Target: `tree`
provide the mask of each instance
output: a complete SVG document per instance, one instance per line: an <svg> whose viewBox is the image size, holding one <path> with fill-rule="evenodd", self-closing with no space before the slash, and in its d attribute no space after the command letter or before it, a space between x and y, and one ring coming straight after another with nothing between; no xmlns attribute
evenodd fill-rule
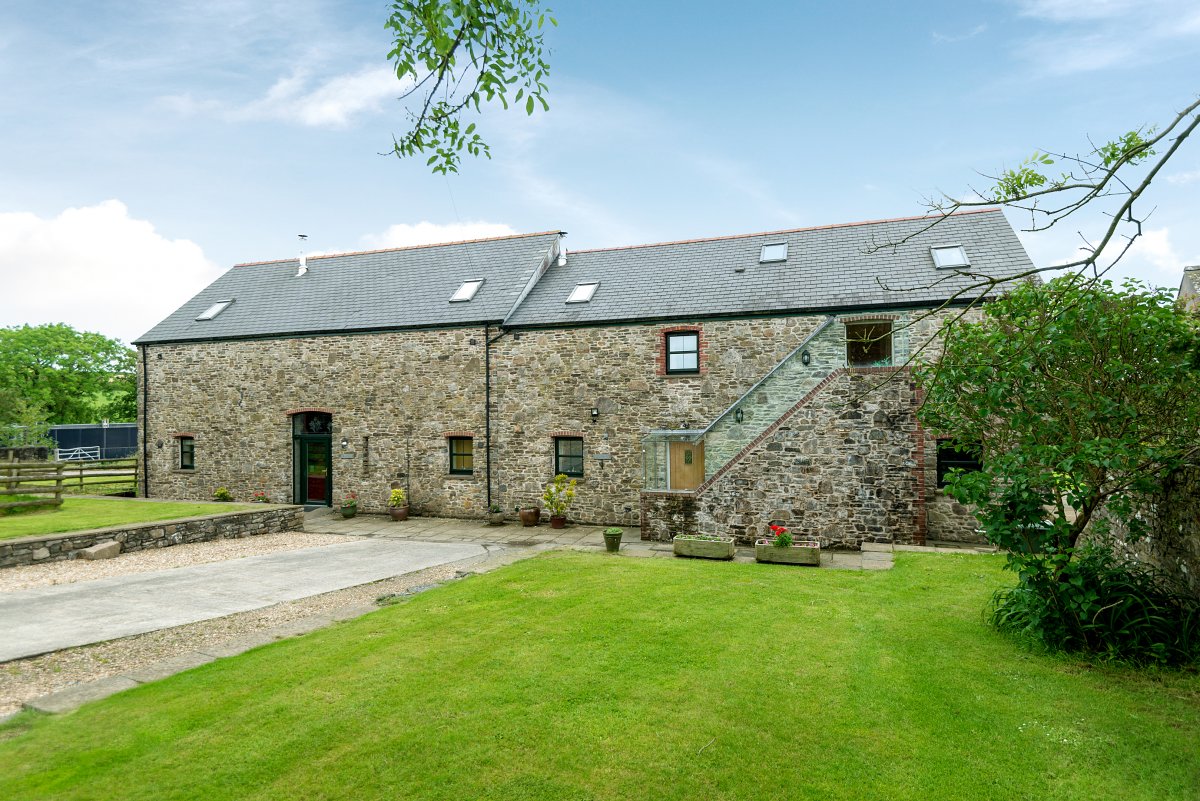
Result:
<svg viewBox="0 0 1200 801"><path fill-rule="evenodd" d="M106 416L117 420L132 421L136 414L135 352L131 348L97 333L80 332L65 324L48 324L37 326L23 326L0 329L0 392L19 399L27 409L41 410L44 414L43 421L56 424L96 422Z"/></svg>
<svg viewBox="0 0 1200 801"><path fill-rule="evenodd" d="M505 110L515 103L531 115L538 106L548 111L546 80L551 69L545 60L544 23L558 24L547 9L541 9L538 0L401 0L393 3L386 27L393 32L393 47L389 54L399 80L414 82L400 99L416 98L416 111L409 111L410 129L398 138L393 137L393 153L401 158L430 153L427 163L435 173L458 172L461 152L490 157L490 148L478 133L474 121L463 127L460 119L464 112L480 112L483 103L499 102Z"/></svg>
<svg viewBox="0 0 1200 801"><path fill-rule="evenodd" d="M1094 584L1101 561L1108 572L1114 565L1092 554L1079 565L1081 537L1090 526L1103 528L1100 511L1124 524L1135 537L1142 531L1141 513L1173 469L1200 460L1200 321L1175 304L1168 290L1150 290L1131 281L1116 290L1109 281L1070 274L1045 284L1026 282L986 306L980 323L952 323L940 361L914 370L927 398L918 413L923 424L980 456L981 470L952 474L946 491L961 502L974 505L989 540L1010 552L1009 566L1020 574L1022 587L1059 612L1051 639L1085 640L1104 593Z"/></svg>

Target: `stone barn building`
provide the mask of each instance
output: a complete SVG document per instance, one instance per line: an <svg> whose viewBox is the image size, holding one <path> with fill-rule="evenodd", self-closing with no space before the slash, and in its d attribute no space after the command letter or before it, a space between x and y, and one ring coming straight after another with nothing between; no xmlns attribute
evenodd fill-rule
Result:
<svg viewBox="0 0 1200 801"><path fill-rule="evenodd" d="M970 463L919 425L914 412L920 400L907 364L936 352L939 323L978 299L971 275L1007 275L1033 266L1000 209L955 214L933 227L931 218L909 218L568 253L561 232L237 265L134 343L138 346L143 493L148 497L208 499L218 486L245 500L260 489L274 501L330 505L353 491L364 511L382 511L390 484L402 482L417 513L482 518L492 503L507 511L536 500L556 472L580 479L571 519L600 524L641 525L643 538L666 539L685 531L759 536L772 521L828 544L974 539L975 520L937 488L943 471Z"/></svg>

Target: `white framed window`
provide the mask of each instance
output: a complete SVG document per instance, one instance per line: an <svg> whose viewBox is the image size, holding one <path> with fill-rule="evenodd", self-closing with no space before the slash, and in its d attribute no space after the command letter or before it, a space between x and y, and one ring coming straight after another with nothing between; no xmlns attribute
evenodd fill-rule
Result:
<svg viewBox="0 0 1200 801"><path fill-rule="evenodd" d="M960 245L951 246L935 247L931 248L932 256L936 267L940 269L945 268L953 268L971 266L964 248Z"/></svg>
<svg viewBox="0 0 1200 801"><path fill-rule="evenodd" d="M587 282L577 284L572 291L565 303L582 303L590 301L599 285L599 282Z"/></svg>
<svg viewBox="0 0 1200 801"><path fill-rule="evenodd" d="M484 281L484 279L472 279L463 282L454 294L450 297L449 302L466 302L472 300L475 295Z"/></svg>
<svg viewBox="0 0 1200 801"><path fill-rule="evenodd" d="M787 260L788 256L788 242L776 243L765 244L761 247L759 263L783 262Z"/></svg>
<svg viewBox="0 0 1200 801"><path fill-rule="evenodd" d="M198 321L204 321L213 319L221 313L230 305L234 302L233 299L225 299L217 302L210 306L201 314L195 318Z"/></svg>

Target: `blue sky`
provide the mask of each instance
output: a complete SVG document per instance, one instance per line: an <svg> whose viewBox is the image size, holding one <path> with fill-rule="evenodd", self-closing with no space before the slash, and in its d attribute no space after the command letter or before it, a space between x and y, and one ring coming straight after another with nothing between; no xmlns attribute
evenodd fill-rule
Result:
<svg viewBox="0 0 1200 801"><path fill-rule="evenodd" d="M567 230L569 248L601 247L919 214L923 196L942 191L958 197L987 182L977 174L1015 165L1036 148L1078 150L1143 123L1163 123L1200 93L1200 7L1192 0L1013 0L889 3L556 2L559 28L551 32L550 113L486 113L480 127L492 146L492 161L467 160L460 176L432 176L422 162L381 156L405 122L387 62L386 3L224 0L98 3L11 1L0 7L0 273L5 289L0 325L60 321L131 341L234 263L292 256L303 232L310 251L341 251L510 232ZM1146 235L1120 270L1160 285L1178 286L1181 266L1200 262L1200 138L1182 148L1152 189ZM1068 227L1022 238L1037 264L1061 262L1105 221L1095 213Z"/></svg>

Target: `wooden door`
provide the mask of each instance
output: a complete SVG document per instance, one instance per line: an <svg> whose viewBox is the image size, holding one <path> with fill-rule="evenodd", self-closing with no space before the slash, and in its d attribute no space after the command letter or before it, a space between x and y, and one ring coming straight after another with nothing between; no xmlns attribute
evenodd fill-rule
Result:
<svg viewBox="0 0 1200 801"><path fill-rule="evenodd" d="M704 442L699 442L671 442L669 456L670 488L674 490L693 490L704 480Z"/></svg>

